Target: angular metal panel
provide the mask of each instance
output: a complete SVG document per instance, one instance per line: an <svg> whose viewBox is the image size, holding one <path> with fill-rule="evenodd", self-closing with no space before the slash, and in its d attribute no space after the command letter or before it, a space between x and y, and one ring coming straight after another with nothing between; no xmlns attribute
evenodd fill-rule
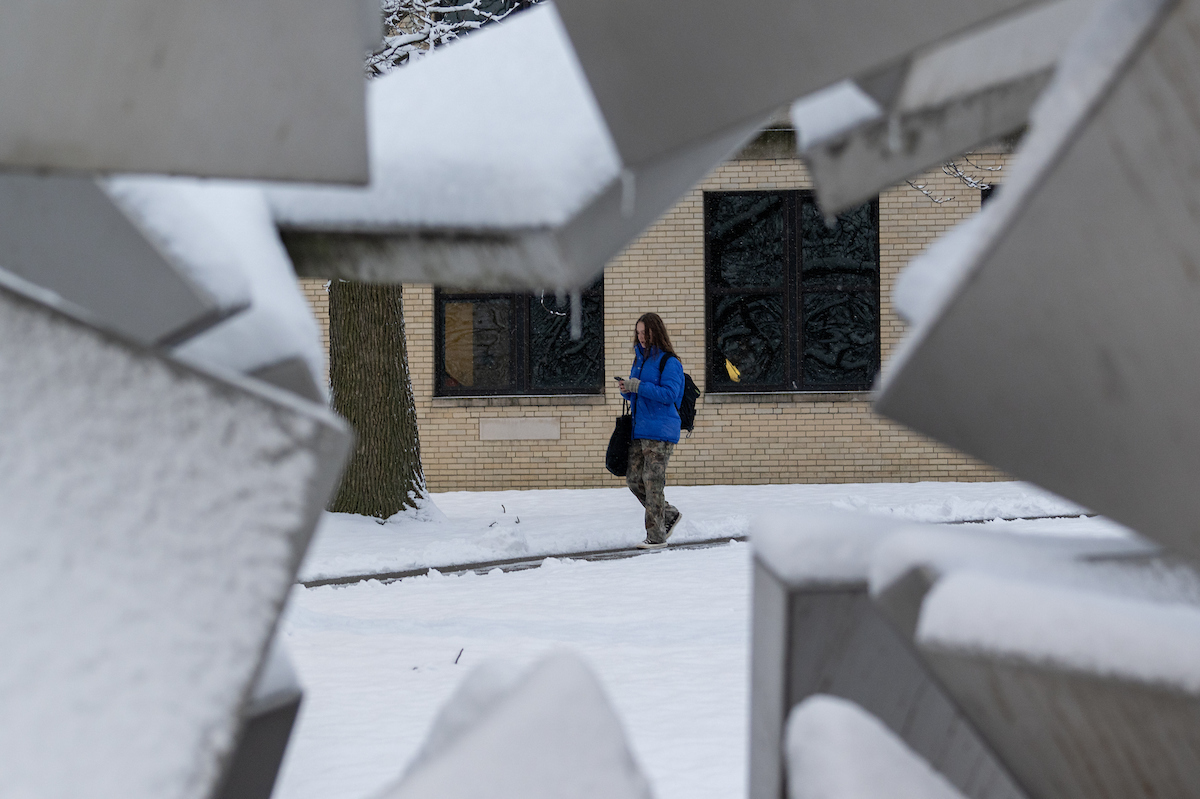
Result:
<svg viewBox="0 0 1200 799"><path fill-rule="evenodd" d="M1001 195L956 242L925 264L925 275L943 283L911 303L919 324L886 371L876 410L1019 477L1030 480L1095 510L1189 556L1199 555L1200 481L1200 371L1193 368L1200 335L1200 131L1200 3L1167 4L1134 0L1111 6L1065 58Z"/></svg>
<svg viewBox="0 0 1200 799"><path fill-rule="evenodd" d="M812 172L819 201L826 213L838 213L862 202L897 182L1025 126L1030 109L1051 77L1056 63L1071 37L1097 4L1092 0L1059 0L1014 14L988 26L916 54L895 88L897 70L869 76L858 82L885 107L881 117L817 141L807 141L800 154ZM794 115L798 128L805 126L802 116Z"/></svg>
<svg viewBox="0 0 1200 799"><path fill-rule="evenodd" d="M1007 764L1027 787L1032 799L1145 799L1168 797L1183 799L1200 796L1196 775L1200 769L1200 697L1178 691L959 652L925 648L923 654L936 673Z"/></svg>
<svg viewBox="0 0 1200 799"><path fill-rule="evenodd" d="M985 563L967 565L962 575L952 571L937 584L923 608L916 640L919 651L965 712L1034 799L1123 799L1200 796L1200 699L1194 663L1185 653L1197 648L1197 602L1200 598L1200 580L1193 568L1165 557L1143 556L1093 560L1046 570L1042 575L993 573ZM938 596L943 584L968 588L952 597Z"/></svg>
<svg viewBox="0 0 1200 799"><path fill-rule="evenodd" d="M363 67L366 7L361 0L266 0L171 2L156 0L110 0L106 2L13 0L5 3L0 50L0 165L9 168L144 172L362 183L367 179Z"/></svg>
<svg viewBox="0 0 1200 799"><path fill-rule="evenodd" d="M431 282L440 286L482 290L572 289L590 284L606 263L644 231L707 174L755 136L761 120L629 172L624 180L617 179L559 227L515 230L439 229L348 232L342 229L320 230L316 225L282 222L281 236L299 276L363 280L370 282Z"/></svg>
<svg viewBox="0 0 1200 799"><path fill-rule="evenodd" d="M734 13L720 3L689 0L557 0L559 11L624 162L634 167L770 113L795 99L837 81L893 63L917 49L1027 4L1027 0L992 0L969 3L940 0L882 4L873 0L821 0L799 3L788 0L762 0L740 4Z"/></svg>
<svg viewBox="0 0 1200 799"><path fill-rule="evenodd" d="M0 267L56 293L93 314L116 331L145 344L168 345L194 335L239 309L225 307L173 266L91 178L0 174Z"/></svg>
<svg viewBox="0 0 1200 799"><path fill-rule="evenodd" d="M1030 108L1040 95L1052 75L1050 70L1043 70L1022 80L1008 83L937 108L897 115L868 123L842 136L816 144L801 151L800 156L810 170L821 209L828 214L837 214L861 204L898 182L1022 128L1027 122Z"/></svg>
<svg viewBox="0 0 1200 799"><path fill-rule="evenodd" d="M790 708L812 694L825 693L849 699L875 715L970 799L1021 799L1024 795L919 659L915 651L879 613L867 594L866 584L822 590L819 586L790 587L756 559L752 650L750 799L783 799L784 795L782 757L783 723Z"/></svg>
<svg viewBox="0 0 1200 799"><path fill-rule="evenodd" d="M350 439L344 426L324 408L252 381L203 373L89 327L4 278L0 290L0 394L0 559L0 638L6 646L0 669L0 764L6 794L63 799L82 796L128 799L207 799L220 782L222 765L232 750L244 705L308 541L341 469Z"/></svg>

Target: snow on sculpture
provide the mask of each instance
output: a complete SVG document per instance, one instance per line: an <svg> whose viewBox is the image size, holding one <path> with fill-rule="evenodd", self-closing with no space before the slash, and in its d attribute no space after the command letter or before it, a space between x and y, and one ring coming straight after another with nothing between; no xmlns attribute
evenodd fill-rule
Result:
<svg viewBox="0 0 1200 799"><path fill-rule="evenodd" d="M0 174L0 263L7 270L52 291L91 314L99 322L141 343L165 346L180 342L248 306L251 297L229 251L194 219L191 208L177 208L180 219L205 243L192 249L202 254L200 270L147 238L147 233L91 177L8 174Z"/></svg>
<svg viewBox="0 0 1200 799"><path fill-rule="evenodd" d="M779 795L768 754L778 750L779 733L763 723L817 690L848 698L869 709L966 796L1023 795L1012 781L981 783L977 772L964 783L963 767L992 751L1031 798L1200 796L1192 782L1200 737L1200 673L1195 666L1200 640L1200 579L1192 568L1169 561L1139 539L1020 539L1001 534L913 525L877 518L819 514L806 519L756 520L753 538L756 548L751 797ZM850 795L868 774L845 764L881 761L863 754L865 743L808 724L802 736L793 720L787 739L790 796ZM862 587L869 578L870 600Z"/></svg>
<svg viewBox="0 0 1200 799"><path fill-rule="evenodd" d="M785 743L788 768L787 795L790 799L965 799L962 794L882 723L855 703L834 696L815 694L794 707L789 715Z"/></svg>
<svg viewBox="0 0 1200 799"><path fill-rule="evenodd" d="M5 4L5 22L0 32L0 168L157 172L319 181L361 182L366 179L362 54L376 46L380 34L379 5L358 0L252 0L236 3L203 0L169 4L156 0L117 0L100 4L79 0L45 3L34 0L14 0Z"/></svg>
<svg viewBox="0 0 1200 799"><path fill-rule="evenodd" d="M371 185L366 189L271 186L267 194L299 275L383 282L413 281L482 289L574 289L589 284L609 261L710 170L754 136L762 119L756 118L699 147L682 148L630 170L622 163L553 5L547 2L445 47L368 85Z"/></svg>
<svg viewBox="0 0 1200 799"><path fill-rule="evenodd" d="M55 296L2 277L0 283L0 454L0 508L0 545L3 658L0 669L0 764L5 792L15 796L204 799L215 791L241 725L241 713L318 516L337 478L349 442L345 427L322 406L246 379L200 371L98 330L64 312Z"/></svg>
<svg viewBox="0 0 1200 799"><path fill-rule="evenodd" d="M832 215L860 204L895 183L1025 126L1030 108L1045 87L1067 43L1096 5L1096 0L1059 0L1009 16L991 25L922 50L889 71L878 72L861 81L864 88L850 80L797 101L791 108L800 154L812 174L821 208Z"/></svg>
<svg viewBox="0 0 1200 799"><path fill-rule="evenodd" d="M920 657L979 733L1033 799L1198 795L1187 775L1195 773L1200 732L1200 672L1194 667L1200 642L1200 576L1144 541L1030 538L914 526L889 536L869 554L871 601L918 650Z"/></svg>
<svg viewBox="0 0 1200 799"><path fill-rule="evenodd" d="M381 799L463 799L486 796L496 799L556 799L567 796L583 799L650 799L651 791L629 749L620 723L593 672L574 654L550 654L518 678L496 667L486 666L469 675L435 722L430 738L399 784L381 793Z"/></svg>
<svg viewBox="0 0 1200 799"><path fill-rule="evenodd" d="M1200 555L1195 519L1200 515L1200 431L1194 411L1200 404L1200 373L1190 367L1200 330L1200 235L1194 212L1200 205L1200 130L1193 113L1200 107L1200 57L1193 33L1200 24L1200 3L1120 0L1106 4L1074 41L1032 117L1031 129L997 201L910 266L897 285L896 303L915 325L884 372L876 408L883 414L1102 513L1185 555Z"/></svg>
<svg viewBox="0 0 1200 799"><path fill-rule="evenodd" d="M1080 799L1100 797L1200 797L1194 777L1200 764L1200 605L1200 579L1192 569L1152 561L1080 564L1057 578L1040 579L992 573L989 568L955 570L938 580L924 601L914 639L925 660L1034 799Z"/></svg>

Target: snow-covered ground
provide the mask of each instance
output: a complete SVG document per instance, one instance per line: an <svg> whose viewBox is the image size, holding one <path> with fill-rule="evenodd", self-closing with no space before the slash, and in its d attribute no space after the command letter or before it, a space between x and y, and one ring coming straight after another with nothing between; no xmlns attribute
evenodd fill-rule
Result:
<svg viewBox="0 0 1200 799"><path fill-rule="evenodd" d="M304 581L358 574L377 574L520 558L630 547L644 537L642 508L625 488L616 489L459 492L434 495L435 508L399 515L383 525L367 517L327 513L300 576ZM667 498L685 514L671 541L677 543L745 537L751 516L757 513L835 508L887 515L915 521L939 523L969 520L1084 514L1079 506L1024 483L922 483L667 487Z"/></svg>
<svg viewBox="0 0 1200 799"><path fill-rule="evenodd" d="M552 559L529 571L444 576L436 573L395 582L294 589L283 631L307 691L275 797L279 799L357 799L369 797L398 776L421 743L436 712L468 670L485 659L502 658L524 665L550 650L565 647L581 653L597 670L626 726L632 744L660 799L735 799L745 795L750 544L730 543L704 549L654 552L622 560L598 562ZM381 525L371 520L337 515L327 518L304 571L306 576L376 572L628 546L641 538L641 508L624 489L439 494L433 508ZM983 484L903 484L710 487L671 487L667 495L686 515L675 542L745 536L751 517L760 512L792 508L800 524L807 509L838 507L932 522L1058 515L1082 512L1063 500L1019 483ZM988 523L1015 534L1125 536L1125 529L1098 517Z"/></svg>

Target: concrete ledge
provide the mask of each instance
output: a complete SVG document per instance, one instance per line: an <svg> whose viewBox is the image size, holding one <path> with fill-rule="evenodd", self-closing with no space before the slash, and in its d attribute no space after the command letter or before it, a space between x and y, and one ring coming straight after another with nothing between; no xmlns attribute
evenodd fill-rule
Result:
<svg viewBox="0 0 1200 799"><path fill-rule="evenodd" d="M787 403L810 402L871 402L871 391L849 391L844 392L716 392L703 394L700 403Z"/></svg>
<svg viewBox="0 0 1200 799"><path fill-rule="evenodd" d="M602 405L606 403L606 397L602 394L567 394L563 395L514 395L463 397L434 397L430 405L435 408L460 407L497 407L530 406L583 405Z"/></svg>

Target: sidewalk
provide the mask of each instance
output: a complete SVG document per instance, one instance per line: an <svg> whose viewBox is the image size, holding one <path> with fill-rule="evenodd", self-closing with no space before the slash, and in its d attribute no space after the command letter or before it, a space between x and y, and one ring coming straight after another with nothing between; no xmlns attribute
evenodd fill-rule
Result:
<svg viewBox="0 0 1200 799"><path fill-rule="evenodd" d="M494 568L513 570L535 567L546 557L602 559L647 554L632 547L643 537L642 508L626 489L459 492L433 495L431 504L381 523L368 517L326 513L299 577L307 587L373 579L388 580L423 574L430 569L444 572L485 571ZM987 522L1020 534L1093 535L1129 535L1127 530L1104 519L1080 518L1087 510L1024 483L928 483L668 487L667 498L685 513L671 540L672 548L704 547L746 538L754 514L829 508L878 514L929 523Z"/></svg>

